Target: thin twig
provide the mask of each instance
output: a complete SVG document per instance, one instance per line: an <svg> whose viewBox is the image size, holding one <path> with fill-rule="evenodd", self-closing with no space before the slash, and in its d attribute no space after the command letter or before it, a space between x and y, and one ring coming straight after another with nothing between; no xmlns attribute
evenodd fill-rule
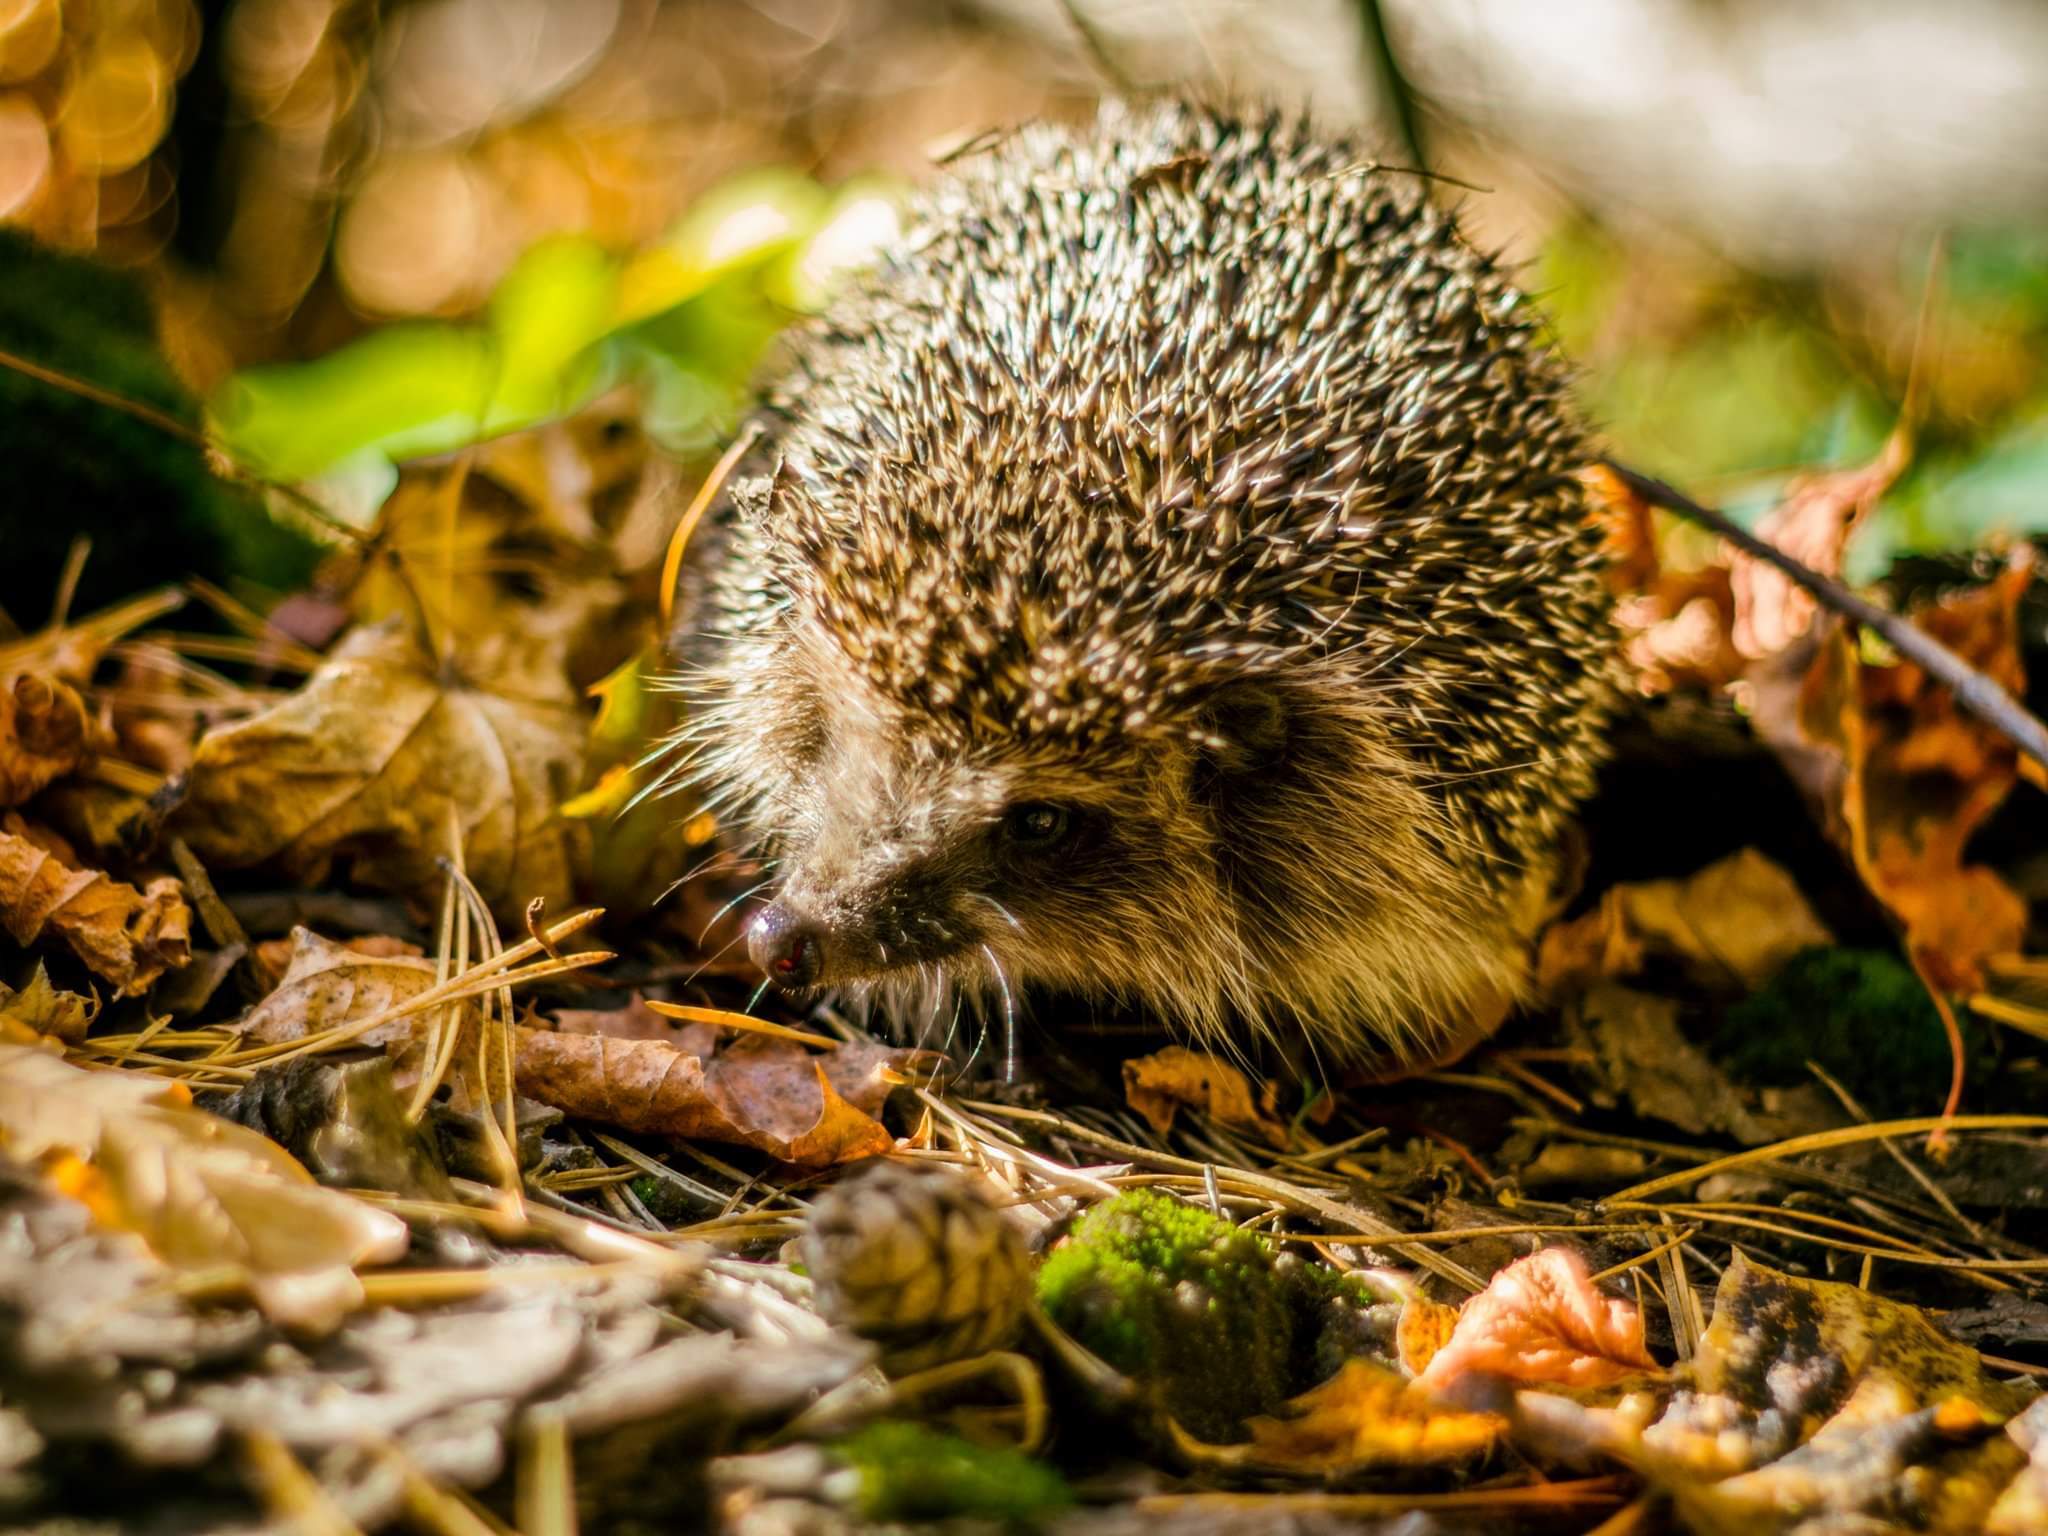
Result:
<svg viewBox="0 0 2048 1536"><path fill-rule="evenodd" d="M1881 636L1896 652L1917 664L1949 688L1964 711L2006 736L2022 752L2048 769L2048 727L1999 683L1961 658L1908 619L1875 604L1740 527L1724 513L1704 506L1666 483L1623 466L1610 458L1600 462L1636 495L1715 532L1749 556L1772 566L1828 609Z"/></svg>
<svg viewBox="0 0 2048 1536"><path fill-rule="evenodd" d="M1136 82L1115 57L1096 23L1086 14L1077 0L1058 0L1059 7L1081 43L1084 54L1113 90L1118 94L1131 95L1137 91Z"/></svg>
<svg viewBox="0 0 2048 1536"><path fill-rule="evenodd" d="M1414 90L1393 48L1381 0L1359 0L1358 10L1369 70L1382 89L1399 143L1415 167L1426 172L1428 165Z"/></svg>

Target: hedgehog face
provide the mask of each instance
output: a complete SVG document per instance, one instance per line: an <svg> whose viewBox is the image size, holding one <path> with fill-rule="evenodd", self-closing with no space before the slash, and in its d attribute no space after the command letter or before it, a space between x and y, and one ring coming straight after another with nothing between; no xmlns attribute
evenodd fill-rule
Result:
<svg viewBox="0 0 2048 1536"><path fill-rule="evenodd" d="M776 788L757 802L758 829L778 860L778 892L749 925L749 949L771 978L788 987L863 990L940 982L991 994L1030 982L1098 987L1132 946L1166 942L1165 932L1203 909L1187 875L1207 843L1187 798L1190 775L1177 754L1147 743L1098 747L965 739L949 733L918 731L855 689L833 689L785 721L790 747Z"/></svg>
<svg viewBox="0 0 2048 1536"><path fill-rule="evenodd" d="M1234 685L1143 734L1091 745L972 738L920 730L853 685L817 690L784 720L783 775L761 799L763 837L779 856L779 890L749 925L749 951L771 978L790 990L828 989L880 998L893 1018L937 1022L957 991L991 1012L1026 989L1124 1000L1197 1035L1228 1040L1233 1023L1279 1036L1341 1017L1373 1021L1384 1038L1442 1012L1498 942L1478 924L1462 930L1455 915L1480 903L1430 837L1442 817L1374 714L1333 704L1327 686ZM1392 963L1362 971L1361 953Z"/></svg>

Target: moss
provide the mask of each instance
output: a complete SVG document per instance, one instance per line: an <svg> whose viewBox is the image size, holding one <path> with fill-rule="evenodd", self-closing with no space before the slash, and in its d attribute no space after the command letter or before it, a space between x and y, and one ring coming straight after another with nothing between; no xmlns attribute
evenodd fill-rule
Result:
<svg viewBox="0 0 2048 1536"><path fill-rule="evenodd" d="M1874 1112L1905 1111L1926 1105L1930 1084L1947 1084L1951 1057L1944 1027L1922 983L1905 960L1888 951L1817 947L1799 952L1763 989L1727 1010L1713 1039L1712 1050L1736 1076L1753 1083L1792 1084L1810 1081L1805 1062L1815 1060ZM1963 1013L1958 1017L1973 1075L1989 1065L1988 1042L1982 1026Z"/></svg>
<svg viewBox="0 0 2048 1536"><path fill-rule="evenodd" d="M1237 1436L1246 1417L1275 1410L1290 1393L1296 1320L1289 1292L1265 1240L1184 1202L1146 1190L1132 1190L1091 1208L1039 1269L1037 1295L1048 1315L1092 1352L1149 1390L1159 1405L1195 1436L1214 1441Z"/></svg>
<svg viewBox="0 0 2048 1536"><path fill-rule="evenodd" d="M883 1420L833 1444L832 1453L861 1475L857 1505L862 1516L877 1521L928 1520L962 1517L1023 1521L1058 1511L1072 1503L1072 1492L1057 1470L1012 1450L986 1448L916 1423Z"/></svg>

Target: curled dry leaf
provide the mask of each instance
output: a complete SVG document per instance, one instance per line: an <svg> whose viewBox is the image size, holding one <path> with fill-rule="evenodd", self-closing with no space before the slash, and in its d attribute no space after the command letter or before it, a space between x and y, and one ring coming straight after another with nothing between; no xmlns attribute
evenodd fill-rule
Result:
<svg viewBox="0 0 2048 1536"><path fill-rule="evenodd" d="M60 678L46 673L24 672L0 686L0 806L18 806L76 768L91 755L111 744L111 739L76 689Z"/></svg>
<svg viewBox="0 0 2048 1536"><path fill-rule="evenodd" d="M233 1266L245 1270L258 1305L279 1321L310 1328L329 1327L363 1298L354 1266L397 1260L410 1245L404 1221L320 1185L278 1146L259 1134L193 1108L183 1086L135 1072L81 1069L42 1049L0 1043L0 1140L15 1157L46 1165L64 1191L84 1200L104 1222L137 1233L167 1264L191 1271Z"/></svg>
<svg viewBox="0 0 2048 1536"><path fill-rule="evenodd" d="M1987 1513L2010 1491L2018 1508L2026 1493L2014 1491L2028 1460L2020 1438L1999 1432L2032 1394L1990 1376L1976 1352L1942 1335L1920 1310L1845 1284L1800 1279L1753 1264L1738 1254L1719 1283L1713 1319L1689 1365L1678 1370L1669 1407L1652 1423L1630 1412L1592 1408L1546 1394L1524 1393L1516 1402L1517 1432L1619 1458L1671 1497L1683 1528L1710 1536L1788 1536L1794 1532L1868 1530L1970 1534L1987 1529Z"/></svg>
<svg viewBox="0 0 2048 1536"><path fill-rule="evenodd" d="M1913 447L1910 433L1901 421L1871 464L1801 476L1788 486L1782 500L1756 524L1757 536L1822 575L1839 578L1849 538L1909 464ZM1774 567L1736 550L1730 554L1730 579L1733 602L1732 645L1745 660L1761 660L1784 651L1809 633L1819 612L1817 601Z"/></svg>
<svg viewBox="0 0 2048 1536"><path fill-rule="evenodd" d="M1476 1378L1522 1385L1553 1384L1574 1389L1610 1387L1660 1369L1646 1350L1641 1313L1632 1302L1603 1293L1592 1283L1583 1258L1574 1250L1553 1246L1523 1258L1496 1273L1485 1290L1464 1303L1449 1339L1433 1354L1415 1382L1418 1389L1440 1396L1454 1394Z"/></svg>
<svg viewBox="0 0 2048 1536"><path fill-rule="evenodd" d="M505 921L518 923L533 897L557 906L568 901L587 835L555 811L581 780L584 722L560 669L502 648L488 687L438 668L404 631L384 626L354 633L296 693L259 716L209 732L200 743L178 828L209 865L233 869L273 861L294 878L317 883L336 859L347 859L357 880L416 897L439 891L451 828L459 830L467 873Z"/></svg>
<svg viewBox="0 0 2048 1536"><path fill-rule="evenodd" d="M1740 673L1743 661L1729 640L1735 609L1726 562L1687 568L1670 565L1659 546L1654 508L1603 466L1594 466L1584 474L1595 517L1606 535L1609 583L1617 598L1616 619L1623 636L1624 654L1643 694L1657 694L1680 688L1715 690Z"/></svg>
<svg viewBox="0 0 2048 1536"><path fill-rule="evenodd" d="M790 1041L750 1035L716 1045L716 1029L699 1023L679 1027L637 1003L614 1014L582 1012L562 1015L560 1030L518 1029L514 1064L520 1092L568 1112L636 1131L754 1146L788 1163L819 1167L879 1154L894 1144L877 1117L894 1084L933 1062L932 1053L855 1043L817 1055Z"/></svg>
<svg viewBox="0 0 2048 1536"><path fill-rule="evenodd" d="M1290 1402L1284 1414L1248 1419L1249 1445L1210 1446L1179 1437L1181 1448L1194 1460L1206 1464L1334 1476L1376 1468L1438 1466L1471 1460L1491 1447L1508 1427L1500 1415L1454 1409L1432 1401L1399 1372L1362 1356L1348 1360L1334 1377Z"/></svg>
<svg viewBox="0 0 2048 1536"><path fill-rule="evenodd" d="M141 995L166 970L184 966L190 959L190 913L177 880L161 876L140 890L100 873L75 867L75 858L60 839L32 827L12 812L0 816L0 924L16 943L26 947L47 933L62 939L93 972L113 985L118 998Z"/></svg>
<svg viewBox="0 0 2048 1536"><path fill-rule="evenodd" d="M81 1041L100 1009L98 996L87 997L55 988L50 982L45 968L39 961L27 983L19 991L0 983L0 1020L25 1037L44 1036L69 1044Z"/></svg>
<svg viewBox="0 0 2048 1536"><path fill-rule="evenodd" d="M1208 1115L1220 1125L1252 1135L1270 1147L1286 1147L1289 1131L1256 1098L1242 1070L1212 1054L1174 1046L1123 1063L1122 1072L1126 1102L1162 1136L1170 1132L1177 1110L1183 1106Z"/></svg>
<svg viewBox="0 0 2048 1536"><path fill-rule="evenodd" d="M1759 987L1799 950L1833 941L1790 876L1756 849L1744 849L1684 878L1619 885L1605 892L1596 910L1546 931L1540 944L1538 982L1551 997L1576 993L1600 980L1634 975L1653 957L1678 959L1706 985L1745 991Z"/></svg>

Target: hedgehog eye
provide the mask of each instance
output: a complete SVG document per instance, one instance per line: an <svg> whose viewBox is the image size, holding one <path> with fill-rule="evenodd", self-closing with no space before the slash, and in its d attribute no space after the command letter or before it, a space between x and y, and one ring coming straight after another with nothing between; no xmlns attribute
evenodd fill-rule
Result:
<svg viewBox="0 0 2048 1536"><path fill-rule="evenodd" d="M1072 824L1072 814L1064 807L1046 802L1030 802L1011 807L1003 817L1002 828L1006 841L1015 848L1036 852L1052 848L1064 839Z"/></svg>

